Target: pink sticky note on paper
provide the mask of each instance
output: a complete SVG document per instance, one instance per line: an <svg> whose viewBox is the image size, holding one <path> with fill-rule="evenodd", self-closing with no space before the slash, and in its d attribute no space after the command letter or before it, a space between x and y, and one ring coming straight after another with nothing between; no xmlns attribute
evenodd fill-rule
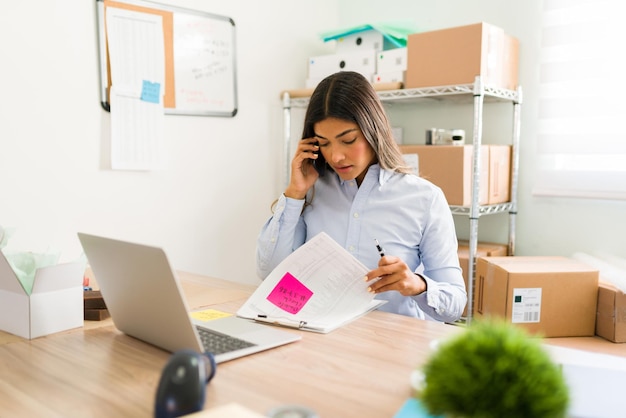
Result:
<svg viewBox="0 0 626 418"><path fill-rule="evenodd" d="M306 304L313 294L313 292L309 289L296 278L288 272L281 278L281 279L269 295L267 296L267 300L269 301L279 308L292 314L297 314Z"/></svg>

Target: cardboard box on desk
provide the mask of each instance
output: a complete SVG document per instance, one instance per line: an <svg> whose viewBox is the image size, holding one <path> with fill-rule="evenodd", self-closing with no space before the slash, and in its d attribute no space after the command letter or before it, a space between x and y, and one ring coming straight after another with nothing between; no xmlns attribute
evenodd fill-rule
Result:
<svg viewBox="0 0 626 418"><path fill-rule="evenodd" d="M565 257L552 256L510 256L506 257L481 257L477 259L473 317L477 319L494 315L503 318L508 322L524 328L530 333L548 337L564 337L591 336L595 334L596 311L598 292L599 271L579 261Z"/></svg>
<svg viewBox="0 0 626 418"><path fill-rule="evenodd" d="M518 68L519 44L518 40L506 34L502 28L483 22L475 24L412 34L407 37L407 61L406 88L415 88L475 83L475 76L481 76L484 85L515 90L518 85Z"/></svg>
<svg viewBox="0 0 626 418"><path fill-rule="evenodd" d="M31 295L27 294L4 254L0 250L0 330L25 338L31 339L65 330L83 326L83 289L82 284L85 265L79 262L61 264L40 268L36 272Z"/></svg>
<svg viewBox="0 0 626 418"><path fill-rule="evenodd" d="M607 282L600 281L598 291L598 302L596 320L596 335L616 343L622 343L626 342L626 294L611 284Z"/></svg>

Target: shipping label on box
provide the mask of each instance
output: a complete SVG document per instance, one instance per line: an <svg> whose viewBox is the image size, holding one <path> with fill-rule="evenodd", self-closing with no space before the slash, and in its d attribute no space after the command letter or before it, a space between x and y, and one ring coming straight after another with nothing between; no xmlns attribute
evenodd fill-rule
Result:
<svg viewBox="0 0 626 418"><path fill-rule="evenodd" d="M541 316L541 308L542 288L513 288L511 323L539 323Z"/></svg>
<svg viewBox="0 0 626 418"><path fill-rule="evenodd" d="M483 317L497 316L526 329L529 333L549 337L594 336L595 329L599 271L579 261L564 257L534 256L510 256L508 257L482 257L477 259L476 276L476 291L474 295L474 317L478 319Z"/></svg>
<svg viewBox="0 0 626 418"><path fill-rule="evenodd" d="M482 22L476 24L412 34L407 37L407 63L406 88L415 88L474 83L476 76L480 76L485 85L501 88L517 89L518 59L519 44L516 39L508 35L499 27Z"/></svg>

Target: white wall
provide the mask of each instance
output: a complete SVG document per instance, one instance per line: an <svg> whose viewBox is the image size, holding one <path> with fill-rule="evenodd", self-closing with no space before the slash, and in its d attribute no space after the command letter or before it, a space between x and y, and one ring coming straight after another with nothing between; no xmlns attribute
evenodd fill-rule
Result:
<svg viewBox="0 0 626 418"><path fill-rule="evenodd" d="M38 0L7 3L0 18L0 225L16 228L13 247L39 251L58 248L68 260L80 254L76 231L84 231L163 246L178 269L256 284L254 256L256 234L269 214L269 205L283 187L281 90L303 87L307 57L331 52L332 47L319 41L318 32L354 24L407 19L414 20L422 31L484 21L500 26L521 40L521 80L524 89L517 250L518 255L544 254L569 255L576 251L602 251L626 257L626 223L621 218L625 208L624 202L536 198L531 195L536 127L541 0L511 1L491 0L389 0L383 3L352 0L268 0L263 2L184 0L169 3L233 17L237 26L239 112L234 118L167 116L165 126L170 152L170 165L166 171L142 172L110 171L104 165L110 115L100 108L95 1L75 0ZM480 218L481 238L506 241L507 215ZM494 124L505 126L510 120L496 115ZM401 109L399 119L414 117ZM416 135L422 135L421 128L409 128Z"/></svg>
<svg viewBox="0 0 626 418"><path fill-rule="evenodd" d="M175 268L245 282L257 283L254 265L255 239L261 226L270 213L270 204L280 191L282 166L277 160L281 156L282 126L281 90L302 87L308 55L330 52L317 33L336 26L337 7L335 0L307 1L272 0L261 2L187 0L168 3L228 16L234 19L237 29L237 73L240 109L234 118L166 116L165 126L170 162L167 170L147 172L111 171L105 167L110 115L100 107L95 0L35 0L7 3L0 17L0 225L16 229L9 245L16 249L39 251L60 250L64 260L78 257L81 251L75 232L82 231L157 245L165 247Z"/></svg>

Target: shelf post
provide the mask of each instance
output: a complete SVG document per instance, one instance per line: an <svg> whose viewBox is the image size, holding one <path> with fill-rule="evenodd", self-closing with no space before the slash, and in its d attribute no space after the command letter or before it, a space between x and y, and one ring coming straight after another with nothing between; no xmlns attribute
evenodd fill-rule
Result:
<svg viewBox="0 0 626 418"><path fill-rule="evenodd" d="M521 119L522 89L521 86L517 88L517 96L513 103L513 122L512 145L511 174L511 184L510 195L511 207L509 213L509 231L508 256L515 256L516 228L517 203L518 187L519 154Z"/></svg>
<svg viewBox="0 0 626 418"><path fill-rule="evenodd" d="M285 187L289 184L290 176L290 168L291 146L291 103L290 96L289 92L285 91L282 98L283 113L284 143L283 145L285 170L284 174L285 182Z"/></svg>
<svg viewBox="0 0 626 418"><path fill-rule="evenodd" d="M480 212L479 204L480 188L481 149L482 141L482 126L484 95L484 87L480 76L476 76L474 84L473 96L474 102L473 137L472 194L471 206L469 216L470 228L468 261L467 318L467 324L470 325L473 315L473 302L475 286L475 266L477 249L478 223Z"/></svg>

